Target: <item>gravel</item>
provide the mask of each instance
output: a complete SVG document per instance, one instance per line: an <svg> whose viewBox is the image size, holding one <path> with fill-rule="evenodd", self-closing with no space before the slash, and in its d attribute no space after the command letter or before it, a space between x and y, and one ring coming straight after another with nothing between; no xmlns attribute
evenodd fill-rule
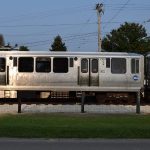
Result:
<svg viewBox="0 0 150 150"><path fill-rule="evenodd" d="M30 105L22 104L21 109L22 107L22 113L57 113L57 112L60 113L70 112L71 113L80 113L81 111L81 106L79 105L50 105L52 104L46 105L42 104L38 105L34 104ZM102 114L106 113L111 114L131 114L136 112L136 106L130 105L85 105L84 109L86 113L98 113ZM17 104L11 105L6 104L4 105L0 105L0 113L17 113L18 109L18 105ZM139 107L141 108L141 113L145 114L149 114L150 112L150 106L148 105L147 105Z"/></svg>

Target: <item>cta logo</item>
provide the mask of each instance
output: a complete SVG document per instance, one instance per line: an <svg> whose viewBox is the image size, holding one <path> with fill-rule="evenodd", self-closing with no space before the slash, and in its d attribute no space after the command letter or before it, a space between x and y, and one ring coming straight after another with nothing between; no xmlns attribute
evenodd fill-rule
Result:
<svg viewBox="0 0 150 150"><path fill-rule="evenodd" d="M134 74L133 79L135 81L139 80L139 78L136 74L135 76Z"/></svg>

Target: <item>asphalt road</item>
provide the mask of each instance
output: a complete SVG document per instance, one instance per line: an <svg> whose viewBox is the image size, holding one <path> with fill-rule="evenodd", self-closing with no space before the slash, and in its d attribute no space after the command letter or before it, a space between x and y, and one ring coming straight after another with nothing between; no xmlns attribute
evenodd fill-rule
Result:
<svg viewBox="0 0 150 150"><path fill-rule="evenodd" d="M119 139L108 140L102 139L44 139L2 139L1 137L0 142L0 150L149 150L150 148L150 140L143 140L139 139L137 140L123 139L125 140Z"/></svg>

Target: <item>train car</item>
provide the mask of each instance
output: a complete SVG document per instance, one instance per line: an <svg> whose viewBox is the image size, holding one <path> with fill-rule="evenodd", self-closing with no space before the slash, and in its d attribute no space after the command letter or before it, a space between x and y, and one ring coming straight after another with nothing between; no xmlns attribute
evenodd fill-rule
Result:
<svg viewBox="0 0 150 150"><path fill-rule="evenodd" d="M23 51L0 51L0 98L17 98L20 92L28 92L32 91L40 93L40 98L46 98L50 96L52 91L59 92L68 92L72 93L76 96L81 92L85 92L96 96L97 100L101 101L104 96L109 97L126 97L130 95L130 93L135 93L139 91L143 88L144 76L144 57L141 55L130 53L123 53L101 52L57 52Z"/></svg>
<svg viewBox="0 0 150 150"><path fill-rule="evenodd" d="M144 89L144 97L146 102L150 102L150 53L148 53L145 57L145 80L144 84L145 88Z"/></svg>

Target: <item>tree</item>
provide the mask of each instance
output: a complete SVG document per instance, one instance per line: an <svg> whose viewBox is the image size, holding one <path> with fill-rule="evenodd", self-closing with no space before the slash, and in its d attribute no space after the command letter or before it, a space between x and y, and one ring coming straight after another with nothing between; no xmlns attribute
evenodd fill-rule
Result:
<svg viewBox="0 0 150 150"><path fill-rule="evenodd" d="M6 46L5 45L4 38L2 34L0 34L0 47Z"/></svg>
<svg viewBox="0 0 150 150"><path fill-rule="evenodd" d="M150 50L150 41L147 37L146 29L141 25L137 23L130 23L124 22L126 23L122 25L117 29L115 29L110 32L110 34L107 34L102 41L102 48L107 51L126 52L134 52L143 54Z"/></svg>
<svg viewBox="0 0 150 150"><path fill-rule="evenodd" d="M54 40L53 44L51 46L52 50L51 48L50 51L67 51L67 49L65 45L66 44L62 42L62 40L61 35L60 37L59 35L55 37Z"/></svg>
<svg viewBox="0 0 150 150"><path fill-rule="evenodd" d="M24 46L20 46L19 49L19 51L29 51L28 47Z"/></svg>

